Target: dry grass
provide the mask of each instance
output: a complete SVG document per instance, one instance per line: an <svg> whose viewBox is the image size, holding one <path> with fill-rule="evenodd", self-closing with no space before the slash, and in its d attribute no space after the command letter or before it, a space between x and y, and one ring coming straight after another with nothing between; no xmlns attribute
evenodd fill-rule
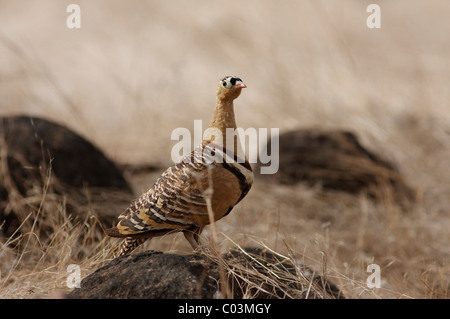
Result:
<svg viewBox="0 0 450 319"><path fill-rule="evenodd" d="M357 132L363 144L397 164L405 178L419 193L418 203L407 213L396 206L387 189L384 202L374 203L363 195L357 197L299 185L291 187L256 182L246 199L228 216L216 224L219 250L224 251L236 246L261 246L287 257L300 260L339 285L347 298L448 298L450 275L449 259L450 153L449 60L450 4L445 0L380 2L382 9L382 29L369 31L365 25L367 1L317 1L234 1L205 3L196 0L175 5L158 1L138 1L133 6L117 1L81 1L82 27L79 31L65 28L65 4L52 1L0 1L0 115L23 113L43 116L63 123L94 142L120 163L170 165L171 131L179 126L193 129L193 119L209 120L217 80L226 74L237 74L249 86L236 103L238 127L277 127L282 132L299 127L345 128ZM1 238L0 259L0 298L26 298L52 295L65 290L68 264L79 264L83 277L109 261L116 241L105 238L99 229L96 215L105 208L86 199L79 208L84 217L76 222L66 208L71 196L56 195L45 185L28 198L17 197L10 205L20 206L25 217L29 216L21 237ZM181 235L170 235L150 241L144 248L181 252L190 252ZM381 265L381 289L367 289L367 264ZM150 186L155 176L129 174L137 195ZM35 220L45 221L52 231L42 240L40 225ZM5 243L22 246L19 252L6 247ZM51 170L43 173L44 185L51 174ZM84 190L86 198L92 198L90 190ZM207 229L204 233L205 240L211 237Z"/></svg>

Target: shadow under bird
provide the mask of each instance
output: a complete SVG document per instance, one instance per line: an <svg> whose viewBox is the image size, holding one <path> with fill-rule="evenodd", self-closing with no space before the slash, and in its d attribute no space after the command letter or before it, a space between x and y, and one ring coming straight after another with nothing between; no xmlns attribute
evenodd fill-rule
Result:
<svg viewBox="0 0 450 319"><path fill-rule="evenodd" d="M185 237L195 250L199 245L199 236L206 225L210 224L211 220L208 208L209 207L215 222L230 213L234 206L242 200L248 193L253 182L253 172L247 158L239 158L237 137L233 135L234 143L227 142L227 129L237 129L236 125L233 102L246 86L240 78L232 76L228 76L219 81L217 92L217 98L209 128L213 132L218 132L204 139L200 145L175 165L170 167L160 176L152 187L135 201L119 216L119 220L116 226L105 230L106 234L112 237L121 237L126 239L121 247L120 255L127 255L149 238L160 236L176 231L182 231ZM234 145L233 149L227 149L226 145Z"/></svg>

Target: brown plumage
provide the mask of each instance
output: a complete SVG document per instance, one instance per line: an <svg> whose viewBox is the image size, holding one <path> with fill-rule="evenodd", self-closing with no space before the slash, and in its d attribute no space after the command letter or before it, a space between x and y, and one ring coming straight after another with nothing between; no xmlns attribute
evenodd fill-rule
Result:
<svg viewBox="0 0 450 319"><path fill-rule="evenodd" d="M126 238L121 248L120 255L126 255L130 253L147 239L176 231L181 231L194 249L199 246L199 236L205 226L210 223L207 206L206 196L209 196L215 222L225 216L246 196L253 182L252 168L245 157L243 159L238 156L238 145L235 137L234 149L226 149L226 128L236 129L233 101L240 95L242 88L246 87L242 80L236 77L227 76L219 82L217 93L217 100L209 128L210 137L206 139L188 156L175 165L168 168L148 191L135 201L120 215L118 225L105 231L109 236ZM222 139L218 138L222 134Z"/></svg>

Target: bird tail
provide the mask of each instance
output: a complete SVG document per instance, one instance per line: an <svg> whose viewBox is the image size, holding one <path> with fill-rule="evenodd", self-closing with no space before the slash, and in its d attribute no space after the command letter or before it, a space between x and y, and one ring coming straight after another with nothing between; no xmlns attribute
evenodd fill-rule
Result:
<svg viewBox="0 0 450 319"><path fill-rule="evenodd" d="M123 256L128 255L139 246L144 243L147 239L148 238L138 238L126 237L121 246L119 256Z"/></svg>

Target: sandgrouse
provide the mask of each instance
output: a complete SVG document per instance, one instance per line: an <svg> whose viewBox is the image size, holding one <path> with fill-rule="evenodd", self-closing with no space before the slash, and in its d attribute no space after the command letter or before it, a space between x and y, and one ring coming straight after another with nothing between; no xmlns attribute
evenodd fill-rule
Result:
<svg viewBox="0 0 450 319"><path fill-rule="evenodd" d="M120 251L120 255L127 255L146 240L153 237L162 235L175 231L182 231L185 237L195 250L199 245L199 236L205 226L211 223L208 213L207 196L215 221L224 217L246 196L253 182L253 174L251 166L245 156L240 155L242 151L238 152L237 136L233 134L233 141L227 141L227 129L236 129L233 101L240 95L242 89L247 87L239 77L228 76L219 81L217 92L217 99L208 131L210 132L209 137L203 139L202 143L175 165L170 167L161 175L150 189L134 202L118 217L119 221L116 226L105 231L109 236L125 238Z"/></svg>

